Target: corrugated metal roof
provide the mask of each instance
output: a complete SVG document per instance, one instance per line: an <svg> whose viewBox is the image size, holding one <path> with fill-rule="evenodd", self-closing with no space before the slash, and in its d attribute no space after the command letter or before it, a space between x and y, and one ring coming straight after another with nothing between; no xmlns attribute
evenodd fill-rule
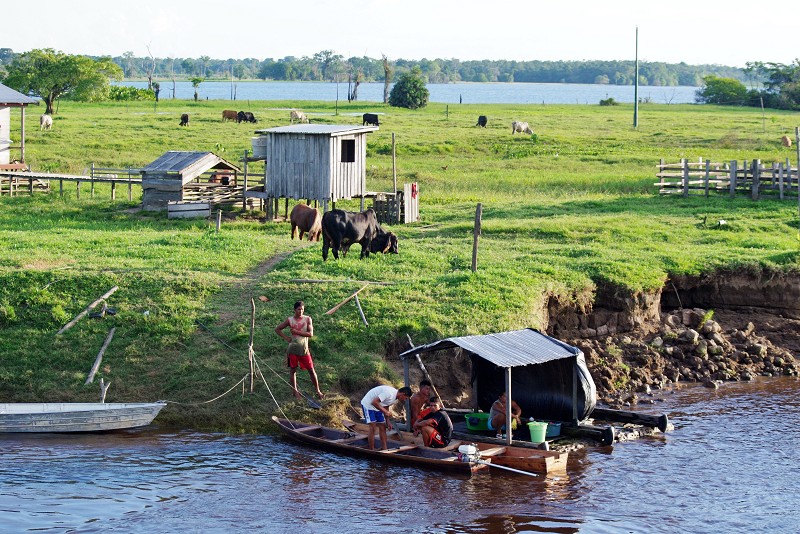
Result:
<svg viewBox="0 0 800 534"><path fill-rule="evenodd" d="M38 104L38 100L27 96L0 83L0 105L17 105Z"/></svg>
<svg viewBox="0 0 800 534"><path fill-rule="evenodd" d="M257 134L276 133L287 133L317 135L328 135L335 136L376 131L380 129L375 126L344 125L322 124L296 124L260 130L256 130Z"/></svg>
<svg viewBox="0 0 800 534"><path fill-rule="evenodd" d="M141 169L142 172L169 172L180 173L192 167L202 168L207 170L212 168L219 163L223 163L228 167L234 170L239 170L238 168L215 154L211 152L173 151L169 151L164 154L152 162Z"/></svg>
<svg viewBox="0 0 800 534"><path fill-rule="evenodd" d="M400 354L401 360L416 354L453 348L458 346L500 367L515 367L536 364L540 364L559 359L574 357L582 353L579 349L532 329L520 330L490 334L449 338L413 348Z"/></svg>

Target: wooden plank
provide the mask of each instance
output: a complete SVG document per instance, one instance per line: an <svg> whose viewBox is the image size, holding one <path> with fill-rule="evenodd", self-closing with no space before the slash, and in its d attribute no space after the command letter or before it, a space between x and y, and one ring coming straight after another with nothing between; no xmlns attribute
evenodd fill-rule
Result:
<svg viewBox="0 0 800 534"><path fill-rule="evenodd" d="M169 202L167 205L168 219L185 218L210 217L210 204L206 202Z"/></svg>
<svg viewBox="0 0 800 534"><path fill-rule="evenodd" d="M115 332L116 327L113 327L110 331L98 354L89 374L85 382L85 385L92 383L101 363L103 356L113 337Z"/></svg>
<svg viewBox="0 0 800 534"><path fill-rule="evenodd" d="M322 428L320 425L312 425L312 426L297 428L293 429L299 432L309 432Z"/></svg>
<svg viewBox="0 0 800 534"><path fill-rule="evenodd" d="M85 309L72 320L61 328L57 333L57 335L62 333L76 324L78 321L89 313L89 311L112 295L118 288L118 286L114 286L108 291L103 295L93 302Z"/></svg>
<svg viewBox="0 0 800 534"><path fill-rule="evenodd" d="M385 454L393 454L399 452L401 452L418 448L418 446L416 445L407 445L399 447L393 449L381 450L376 451Z"/></svg>

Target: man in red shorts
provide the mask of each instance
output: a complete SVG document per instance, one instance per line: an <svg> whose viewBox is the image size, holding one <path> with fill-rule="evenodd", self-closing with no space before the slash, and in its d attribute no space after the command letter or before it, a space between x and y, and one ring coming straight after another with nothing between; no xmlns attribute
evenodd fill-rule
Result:
<svg viewBox="0 0 800 534"><path fill-rule="evenodd" d="M308 371L312 383L316 391L318 398L323 399L323 394L319 387L318 378L314 368L313 360L310 352L308 340L313 336L313 323L311 317L304 314L304 301L299 301L294 304L294 314L276 327L275 332L289 343L287 350L287 364L290 369L291 386L295 397L299 399L303 397L297 388L296 372L298 367ZM290 327L291 336L286 335L283 331L286 327Z"/></svg>
<svg viewBox="0 0 800 534"><path fill-rule="evenodd" d="M436 448L444 448L450 443L453 431L453 425L447 413L442 410L442 405L438 397L430 397L428 404L428 408L422 411L418 419L414 424L414 431L422 434L423 439L425 446Z"/></svg>

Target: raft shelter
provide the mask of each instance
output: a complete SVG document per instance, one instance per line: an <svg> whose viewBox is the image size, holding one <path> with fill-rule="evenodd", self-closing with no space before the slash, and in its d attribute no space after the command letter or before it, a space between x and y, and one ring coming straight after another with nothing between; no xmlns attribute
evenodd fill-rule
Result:
<svg viewBox="0 0 800 534"><path fill-rule="evenodd" d="M38 104L38 101L0 83L0 170L29 170L25 162L25 115L26 107L31 104ZM20 128L19 145L12 146L11 129L11 108L20 108ZM19 150L19 158L11 158L11 150Z"/></svg>
<svg viewBox="0 0 800 534"><path fill-rule="evenodd" d="M487 414L494 402L503 391L521 407L524 417L532 417L538 421L550 421L563 423L562 427L567 434L587 436L609 446L615 440L615 432L612 426L596 426L585 421L592 415L605 420L631 422L666 430L668 422L666 415L654 416L616 410L597 408L596 387L581 350L529 327L528 329L488 334L448 338L412 348L400 354L404 367L405 385L410 386L410 361L416 358L424 368L420 355L455 349L462 349L471 361L472 412ZM512 444L512 432L506 434L506 444ZM511 421L509 404L506 416Z"/></svg>
<svg viewBox="0 0 800 534"><path fill-rule="evenodd" d="M212 152L169 151L139 170L142 178L142 206L144 210L179 210L185 207L206 210L213 204L235 203L241 198L241 189L237 185L237 179L240 169ZM192 203L206 206L183 206Z"/></svg>

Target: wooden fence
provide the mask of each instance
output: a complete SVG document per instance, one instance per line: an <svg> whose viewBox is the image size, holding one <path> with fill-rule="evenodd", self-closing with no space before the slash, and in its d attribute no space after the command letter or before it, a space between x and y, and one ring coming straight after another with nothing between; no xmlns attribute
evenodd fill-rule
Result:
<svg viewBox="0 0 800 534"><path fill-rule="evenodd" d="M683 158L679 163L669 164L662 159L659 164L656 176L660 194L678 194L688 198L689 193L708 196L711 192L729 195L732 199L738 194L749 195L754 201L764 196L781 199L792 198L800 198L798 183L798 170L792 167L789 159L780 163L772 163L769 167L758 160L740 162L735 160L725 163L715 163L701 158L698 162L690 162Z"/></svg>

